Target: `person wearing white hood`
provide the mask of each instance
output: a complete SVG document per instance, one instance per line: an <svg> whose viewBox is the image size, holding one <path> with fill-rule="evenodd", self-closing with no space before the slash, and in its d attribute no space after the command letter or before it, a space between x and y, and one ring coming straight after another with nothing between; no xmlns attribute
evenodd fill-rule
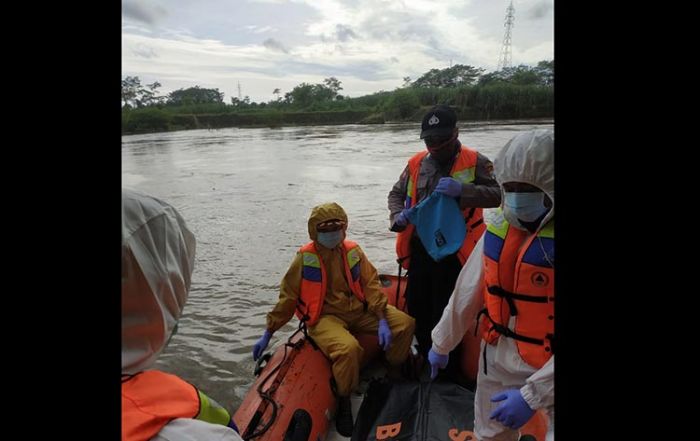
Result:
<svg viewBox="0 0 700 441"><path fill-rule="evenodd" d="M475 437L481 441L517 441L519 434L518 429L529 421L537 409L544 409L549 417L546 440L554 441L554 137L553 130L539 130L518 133L501 149L494 161L495 174L503 193L503 204L461 271L452 294L439 322L432 331L433 344L429 354L432 378L447 365L449 352L459 344L468 328L483 315L487 323L481 344L475 401Z"/></svg>
<svg viewBox="0 0 700 441"><path fill-rule="evenodd" d="M152 366L175 332L176 326L188 297L195 256L195 237L188 229L183 219L173 207L159 199L129 190L122 189L122 289L121 293L122 311L122 441L193 441L197 440L234 441L242 440L229 413L217 403L192 385L176 376L157 370L145 370Z"/></svg>

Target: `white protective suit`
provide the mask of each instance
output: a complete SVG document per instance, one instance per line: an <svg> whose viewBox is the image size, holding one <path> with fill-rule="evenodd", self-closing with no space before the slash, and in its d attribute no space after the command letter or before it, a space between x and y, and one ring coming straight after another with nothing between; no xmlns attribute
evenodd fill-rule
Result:
<svg viewBox="0 0 700 441"><path fill-rule="evenodd" d="M475 402L475 435L479 441L517 441L519 432L506 427L496 420L489 420L490 414L501 402L490 402L490 396L508 389L519 388L524 399L532 409L544 409L549 417L546 441L554 441L554 355L539 369L532 367L519 356L514 339L500 336L495 346L486 347L486 370L488 375L484 374L484 357L480 355ZM543 190L552 201L551 209L541 222L538 231L554 217L554 136L552 130L534 130L516 135L500 151L494 161L495 176L499 183L520 182L533 185ZM483 235L460 273L449 301L443 312L441 319L432 331L433 351L443 355L447 354L459 344L468 328L473 325L478 313L484 306ZM515 330L515 318L511 316L508 327ZM482 338L481 349L483 355L486 343Z"/></svg>
<svg viewBox="0 0 700 441"><path fill-rule="evenodd" d="M135 374L152 366L167 344L181 315L188 296L195 257L195 237L187 228L184 220L172 206L156 198L129 190L122 189L122 375ZM190 418L176 418L169 423L151 440L164 441L192 441L199 440L238 441L242 439L236 432L227 427Z"/></svg>

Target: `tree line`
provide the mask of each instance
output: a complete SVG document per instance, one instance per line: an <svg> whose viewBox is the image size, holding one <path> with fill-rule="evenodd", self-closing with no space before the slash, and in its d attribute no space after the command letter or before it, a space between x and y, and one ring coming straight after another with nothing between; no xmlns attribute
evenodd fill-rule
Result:
<svg viewBox="0 0 700 441"><path fill-rule="evenodd" d="M264 126L269 121L285 122L285 118L270 116L278 113L305 112L310 123L323 123L324 119L338 122L338 114L329 119L318 115L312 116L314 112L348 112L349 122L382 122L386 120L399 120L414 119L423 107L438 104L454 105L462 118L484 119L545 117L553 115L554 62L545 60L533 66L521 65L487 73L481 68L459 64L442 69L431 69L415 80L405 76L403 85L392 91L383 91L355 98L342 95L342 82L335 77L330 77L317 84L301 83L285 94L277 87L272 92L274 98L266 102L254 102L247 96L241 99L233 96L228 104L224 100L224 94L217 89L204 88L197 86L179 89L164 95L158 95L159 82L142 85L138 76L127 76L122 81L123 131L128 132L146 130L158 120L159 130L173 129L173 115L198 115L182 127L199 126L203 115L228 114L258 114L258 118L217 117L213 120L239 124L235 121L259 121ZM361 121L357 121L360 115L365 115ZM289 120L298 121L298 116Z"/></svg>

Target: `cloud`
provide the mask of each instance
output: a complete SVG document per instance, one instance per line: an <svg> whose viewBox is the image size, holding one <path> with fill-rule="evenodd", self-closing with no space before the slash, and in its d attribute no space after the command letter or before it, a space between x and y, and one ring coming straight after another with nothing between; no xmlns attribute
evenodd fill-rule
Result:
<svg viewBox="0 0 700 441"><path fill-rule="evenodd" d="M140 16L139 21L125 19L122 29L122 74L139 76L144 82L160 81L165 89L198 86L218 89L230 96L237 96L237 81L241 82L243 93L255 101L271 99L271 91L278 87L286 91L303 82L315 84L333 75L343 83L344 94L355 96L402 86L404 77L418 78L431 69L442 69L456 63L495 70L502 43L504 6L485 2L442 0L439 9L432 2L421 0L384 1L370 0L296 0L233 2L229 0L211 0L196 7L192 0L168 0L169 17L156 27L148 25L159 17L150 6L133 9L136 0L125 0L123 16ZM513 37L513 64L532 64L553 57L553 30L547 21L551 16L551 1L523 0ZM549 16L543 20L527 20L528 12L534 17ZM164 0L139 0L140 5ZM261 10L266 2L272 8ZM242 8L251 13L241 15Z"/></svg>
<svg viewBox="0 0 700 441"><path fill-rule="evenodd" d="M553 59L553 41L549 40L523 50L514 51L513 64L524 64L533 66L540 61Z"/></svg>
<svg viewBox="0 0 700 441"><path fill-rule="evenodd" d="M277 29L271 26L266 26L248 25L243 28L253 33L258 34L269 32L275 32L278 30Z"/></svg>
<svg viewBox="0 0 700 441"><path fill-rule="evenodd" d="M460 52L456 50L450 48L448 43L443 41L438 41L435 36L432 36L427 40L426 45L429 47L423 52L427 55L435 59L442 60L450 59L451 60L456 60L462 58Z"/></svg>
<svg viewBox="0 0 700 441"><path fill-rule="evenodd" d="M336 36L339 41L343 42L347 41L352 38L357 38L356 33L348 26L337 24L336 27Z"/></svg>
<svg viewBox="0 0 700 441"><path fill-rule="evenodd" d="M155 24L156 21L167 15L167 11L162 7L158 5L152 5L134 2L135 1L124 1L122 4L122 13L125 17L151 25Z"/></svg>
<svg viewBox="0 0 700 441"><path fill-rule="evenodd" d="M432 20L428 21L417 13L399 12L389 14L389 11L381 10L375 10L370 14L366 15L360 23L360 29L369 35L374 39L382 41L392 41L401 42L406 40L425 41L436 34L437 30L432 23Z"/></svg>
<svg viewBox="0 0 700 441"><path fill-rule="evenodd" d="M288 49L285 48L282 43L274 39L270 38L268 38L261 44L267 48L272 50L279 51L285 53L289 53Z"/></svg>
<svg viewBox="0 0 700 441"><path fill-rule="evenodd" d="M158 57L158 55L153 48L147 46L141 45L138 46L132 49L132 53L138 57L147 58L147 59L156 58Z"/></svg>
<svg viewBox="0 0 700 441"><path fill-rule="evenodd" d="M541 2L531 7L528 12L528 18L533 19L538 19L546 17L553 8L551 3L547 1L541 1Z"/></svg>

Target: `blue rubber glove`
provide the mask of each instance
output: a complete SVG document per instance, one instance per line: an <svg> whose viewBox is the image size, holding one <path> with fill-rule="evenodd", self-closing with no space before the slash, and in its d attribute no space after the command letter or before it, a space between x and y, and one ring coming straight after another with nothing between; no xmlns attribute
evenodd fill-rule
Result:
<svg viewBox="0 0 700 441"><path fill-rule="evenodd" d="M436 353L431 348L428 354L428 359L431 366L431 380L435 379L438 373L438 369L445 369L448 363L449 359L449 354L443 355Z"/></svg>
<svg viewBox="0 0 700 441"><path fill-rule="evenodd" d="M240 434L239 430L233 419L234 418L231 418L227 426L233 429L236 433Z"/></svg>
<svg viewBox="0 0 700 441"><path fill-rule="evenodd" d="M388 350L391 344L392 338L392 334L390 328L386 319L382 319L379 321L378 332L379 345L386 351Z"/></svg>
<svg viewBox="0 0 700 441"><path fill-rule="evenodd" d="M448 177L444 177L439 180L437 185L434 191L439 192L451 197L457 197L461 195L462 189L462 184L458 181L452 178Z"/></svg>
<svg viewBox="0 0 700 441"><path fill-rule="evenodd" d="M503 425L512 429L517 429L521 427L531 419L535 412L527 403L522 396L520 390L516 389L509 389L492 396L490 400L493 402L505 401L498 406L490 415L490 419L495 419L502 423Z"/></svg>
<svg viewBox="0 0 700 441"><path fill-rule="evenodd" d="M407 226L410 222L408 215L411 212L412 208L404 208L394 219L394 225L401 227L403 227Z"/></svg>
<svg viewBox="0 0 700 441"><path fill-rule="evenodd" d="M253 351L253 358L256 362L263 352L267 347L269 343L272 333L268 330L266 330L262 337L258 341L254 346Z"/></svg>

